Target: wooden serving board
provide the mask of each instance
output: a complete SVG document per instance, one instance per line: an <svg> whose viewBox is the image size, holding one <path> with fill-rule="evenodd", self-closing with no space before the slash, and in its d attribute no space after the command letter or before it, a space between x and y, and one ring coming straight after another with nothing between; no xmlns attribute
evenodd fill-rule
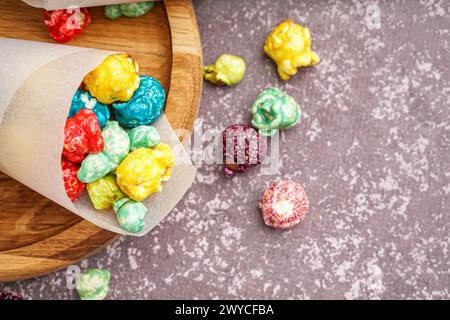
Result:
<svg viewBox="0 0 450 320"><path fill-rule="evenodd" d="M103 17L103 7L89 8L92 16L92 22L84 32L69 44L78 46L128 52L138 61L141 67L141 73L154 76L161 82L168 94L166 109L166 115L174 128L183 128L191 131L198 111L202 85L202 58L201 45L194 10L190 0L169 0L156 4L148 15L134 19L120 18L114 22ZM42 275L75 263L92 254L116 238L116 234L99 228L77 216L0 172L0 281L14 281ZM47 42L53 43L43 22L42 10L30 7L17 0L1 0L0 5L0 36Z"/></svg>

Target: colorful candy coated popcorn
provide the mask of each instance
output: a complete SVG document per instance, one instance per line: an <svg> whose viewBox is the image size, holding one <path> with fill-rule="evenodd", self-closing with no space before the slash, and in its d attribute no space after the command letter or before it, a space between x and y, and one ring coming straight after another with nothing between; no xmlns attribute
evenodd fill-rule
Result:
<svg viewBox="0 0 450 320"><path fill-rule="evenodd" d="M232 125L224 130L223 135L223 160L225 165L224 172L227 175L232 175L235 173L240 173L248 171L251 168L260 164L266 152L267 148L266 140L259 136L258 131L251 127L246 125Z"/></svg>
<svg viewBox="0 0 450 320"><path fill-rule="evenodd" d="M146 14L152 9L154 5L154 1L145 1L147 2L142 2L122 4L109 5L105 6L105 10L104 12L106 17L110 19L117 19L123 15L130 18L138 17Z"/></svg>
<svg viewBox="0 0 450 320"><path fill-rule="evenodd" d="M209 81L219 86L224 85L231 86L241 81L245 74L246 69L246 65L244 60L240 57L228 54L223 54L217 59L215 63L208 66L204 67L203 72L204 78Z"/></svg>
<svg viewBox="0 0 450 320"><path fill-rule="evenodd" d="M140 81L138 76L139 68L138 64L127 54L116 54L109 56L96 68L87 75L83 81L92 96L94 96L100 102L106 104L110 104L116 101L128 101L139 86Z"/></svg>
<svg viewBox="0 0 450 320"><path fill-rule="evenodd" d="M62 153L65 158L76 163L80 162L85 158L88 153L97 153L102 151L104 146L104 142L98 120L94 112L88 109L81 109L77 114L66 121L65 130L65 140Z"/></svg>
<svg viewBox="0 0 450 320"><path fill-rule="evenodd" d="M102 128L106 125L106 121L110 118L110 112L107 105L100 103L87 92L79 90L77 90L72 100L71 107L69 112L68 119L72 117L82 109L84 108L89 109L93 111L97 117L100 127Z"/></svg>
<svg viewBox="0 0 450 320"><path fill-rule="evenodd" d="M130 151L134 151L139 148L149 148L153 147L159 143L160 139L160 135L156 128L152 126L147 126L143 125L132 129L127 133L130 139Z"/></svg>
<svg viewBox="0 0 450 320"><path fill-rule="evenodd" d="M130 198L136 201L142 201L154 192L162 192L161 182L169 180L171 173L171 169L174 165L174 156L172 151L168 145L160 143L155 148L140 148L130 153L117 168L116 173L117 176L116 181L123 192Z"/></svg>
<svg viewBox="0 0 450 320"><path fill-rule="evenodd" d="M90 183L103 177L107 174L115 170L129 152L130 146L130 140L127 133L119 125L117 121L107 121L106 125L101 134L104 141L104 150L100 153L87 156L83 161L81 167L78 172L78 179L83 182Z"/></svg>
<svg viewBox="0 0 450 320"><path fill-rule="evenodd" d="M260 133L263 135L273 135L280 129L285 129L290 128L297 124L301 117L301 110L299 106L292 97L288 95L281 90L276 88L268 88L259 94L252 107L252 112L253 116L252 121L252 125L256 128L260 129Z"/></svg>
<svg viewBox="0 0 450 320"><path fill-rule="evenodd" d="M309 202L305 192L299 183L291 181L281 181L271 185L264 193L259 204L266 225L278 229L288 229L293 227L304 219L308 212Z"/></svg>
<svg viewBox="0 0 450 320"><path fill-rule="evenodd" d="M150 124L156 121L161 115L163 111L165 103L165 92L159 81L149 76L141 75L139 88L136 91L133 96L129 101L121 103L119 102L113 104L114 112L116 120L120 123L120 125L126 128L133 128L142 125Z"/></svg>
<svg viewBox="0 0 450 320"><path fill-rule="evenodd" d="M108 121L105 127L102 132L103 137L105 142L105 147L103 153L108 156L108 157L113 164L113 169L116 169L117 167L128 154L130 147L130 140L128 135L126 131L120 127L118 121Z"/></svg>
<svg viewBox="0 0 450 320"><path fill-rule="evenodd" d="M123 15L120 6L120 4L114 4L112 5L106 5L104 9L104 15L108 18L113 20L118 18L122 16Z"/></svg>
<svg viewBox="0 0 450 320"><path fill-rule="evenodd" d="M61 165L63 177L64 187L69 198L73 203L81 194L85 188L85 184L77 179L77 172L79 168L79 165L71 162L63 158L61 160Z"/></svg>
<svg viewBox="0 0 450 320"><path fill-rule="evenodd" d="M118 221L120 226L124 229L132 233L137 233L144 229L145 225L145 217L147 213L147 208L143 203L134 201L128 198L124 198L114 203L114 210L117 216Z"/></svg>
<svg viewBox="0 0 450 320"><path fill-rule="evenodd" d="M81 300L103 300L106 296L109 290L110 276L111 278L110 272L106 270L96 269L89 269L89 270L81 274L76 284L76 288Z"/></svg>
<svg viewBox="0 0 450 320"><path fill-rule="evenodd" d="M77 176L79 180L85 183L91 183L103 177L114 170L112 166L112 163L108 157L103 152L101 153L88 155L82 162L81 166L78 172Z"/></svg>
<svg viewBox="0 0 450 320"><path fill-rule="evenodd" d="M293 22L292 20L288 19L273 29L267 38L264 48L264 52L272 58L277 65L277 69L280 76L283 80L288 80L291 76L297 74L298 68L312 66L316 64L320 61L320 57L316 53L311 50L311 35L309 29Z"/></svg>
<svg viewBox="0 0 450 320"><path fill-rule="evenodd" d="M109 174L95 181L88 184L86 188L88 192L90 199L93 204L94 208L98 210L110 209L115 202L125 197L125 194L121 191L116 182L116 178L113 174Z"/></svg>
<svg viewBox="0 0 450 320"><path fill-rule="evenodd" d="M82 32L87 26L91 20L90 14L86 8L73 8L75 9L70 9L50 11L44 10L44 22L48 29L50 36L56 41L60 43L64 43L71 40Z"/></svg>

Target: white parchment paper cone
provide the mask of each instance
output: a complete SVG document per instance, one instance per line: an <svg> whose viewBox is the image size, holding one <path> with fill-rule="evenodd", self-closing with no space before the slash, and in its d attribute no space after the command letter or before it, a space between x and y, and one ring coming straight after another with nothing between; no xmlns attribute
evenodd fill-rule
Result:
<svg viewBox="0 0 450 320"><path fill-rule="evenodd" d="M47 10L66 9L72 6L82 7L103 6L101 5L119 4L126 3L141 2L146 0L21 0L28 4L35 7L47 9ZM157 0L155 1L161 1Z"/></svg>
<svg viewBox="0 0 450 320"><path fill-rule="evenodd" d="M86 193L74 203L69 200L64 189L60 164L61 152L64 141L64 127L73 95L86 74L97 66L112 52L83 48L0 38L0 49L2 53L2 59L0 63L0 72L2 76L0 86L0 170L76 214L107 230L122 234L130 234L119 227L113 211L99 211L94 209ZM155 125L161 134L161 141L170 145L175 152L175 164L171 179L163 184L163 192L151 195L144 203L148 208L149 212L146 219L146 227L138 236L146 234L166 216L180 200L195 179L195 168L164 115Z"/></svg>

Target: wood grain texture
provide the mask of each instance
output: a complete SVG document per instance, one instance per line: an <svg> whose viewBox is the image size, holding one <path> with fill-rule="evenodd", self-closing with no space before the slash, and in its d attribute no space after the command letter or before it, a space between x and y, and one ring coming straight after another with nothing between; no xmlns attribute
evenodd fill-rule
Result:
<svg viewBox="0 0 450 320"><path fill-rule="evenodd" d="M172 59L172 69L171 84L167 102L172 107L166 110L166 115L172 125L176 129L186 129L192 132L193 125L193 121L197 116L198 108L192 108L186 109L184 105L200 105L200 95L202 84L202 56L200 40L195 14L190 0L167 0L165 4L167 11L171 13L168 17L169 22L172 32L172 46L173 50ZM179 114L189 112L185 117L180 117ZM198 43L199 45L193 47L192 43Z"/></svg>
<svg viewBox="0 0 450 320"><path fill-rule="evenodd" d="M148 15L135 19L121 18L113 22L103 17L103 8L90 8L92 22L84 33L68 44L79 46L128 52L140 63L142 73L152 75L160 81L168 93L166 108L166 115L174 128L191 130L198 111L202 85L202 57L200 40L194 11L190 0L170 0L157 4ZM45 274L75 263L92 254L115 239L117 235L97 227L73 214L23 185L0 172L0 281L14 281ZM17 0L2 0L0 4L0 36L53 43L48 34L42 16L42 10L29 7Z"/></svg>

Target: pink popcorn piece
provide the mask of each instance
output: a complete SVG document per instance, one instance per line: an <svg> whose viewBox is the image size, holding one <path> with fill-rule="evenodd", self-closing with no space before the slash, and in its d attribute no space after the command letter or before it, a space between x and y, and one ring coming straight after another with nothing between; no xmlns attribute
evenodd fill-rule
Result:
<svg viewBox="0 0 450 320"><path fill-rule="evenodd" d="M233 125L226 128L223 132L223 148L224 174L230 176L236 173L242 173L247 171L256 166L260 165L267 150L267 144L265 139L261 137L258 131L252 127L247 125Z"/></svg>
<svg viewBox="0 0 450 320"><path fill-rule="evenodd" d="M309 202L306 193L300 184L292 181L281 181L273 184L264 192L259 204L265 224L276 229L290 229L304 219L308 212L309 206Z"/></svg>

